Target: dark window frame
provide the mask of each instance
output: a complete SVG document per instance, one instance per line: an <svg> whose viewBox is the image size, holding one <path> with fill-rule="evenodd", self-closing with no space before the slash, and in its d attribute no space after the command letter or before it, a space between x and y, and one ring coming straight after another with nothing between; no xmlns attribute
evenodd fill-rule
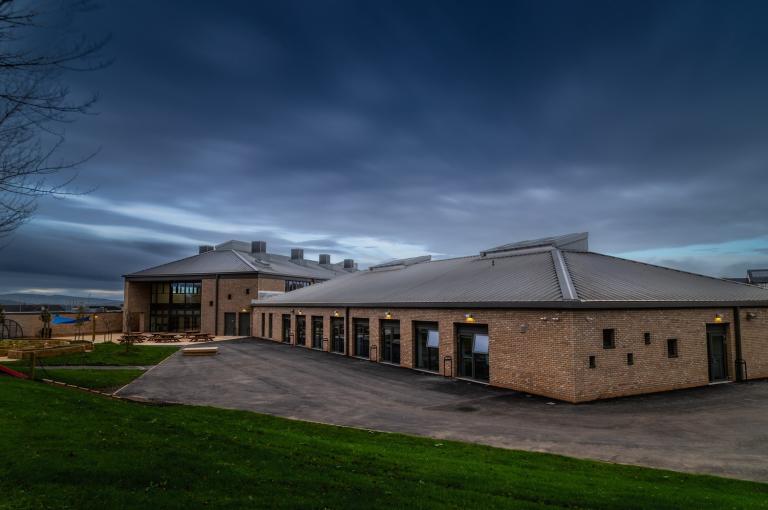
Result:
<svg viewBox="0 0 768 510"><path fill-rule="evenodd" d="M679 358L679 344L677 338L668 338L667 341L667 358Z"/></svg>
<svg viewBox="0 0 768 510"><path fill-rule="evenodd" d="M630 366L634 365L634 357L633 353L627 353L627 365Z"/></svg>
<svg viewBox="0 0 768 510"><path fill-rule="evenodd" d="M650 345L651 343L651 333L649 332L645 332L644 335L644 341L645 345Z"/></svg>
<svg viewBox="0 0 768 510"><path fill-rule="evenodd" d="M603 349L615 349L616 345L616 328L605 328L602 330L603 338Z"/></svg>
<svg viewBox="0 0 768 510"><path fill-rule="evenodd" d="M596 358L594 355L590 355L588 359L588 365L590 369L595 369L596 367Z"/></svg>
<svg viewBox="0 0 768 510"><path fill-rule="evenodd" d="M268 336L269 338L273 338L273 313L269 313L268 316Z"/></svg>

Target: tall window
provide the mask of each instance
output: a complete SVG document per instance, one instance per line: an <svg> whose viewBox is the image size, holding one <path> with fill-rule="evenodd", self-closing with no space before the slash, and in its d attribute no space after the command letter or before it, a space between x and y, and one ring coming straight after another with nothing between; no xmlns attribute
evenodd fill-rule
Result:
<svg viewBox="0 0 768 510"><path fill-rule="evenodd" d="M432 371L439 371L439 341L440 337L437 323L415 323L415 356L416 368Z"/></svg>
<svg viewBox="0 0 768 510"><path fill-rule="evenodd" d="M273 314L269 312L268 319L268 334L269 338L272 338L273 334Z"/></svg>
<svg viewBox="0 0 768 510"><path fill-rule="evenodd" d="M615 329L603 329L603 349L615 349Z"/></svg>
<svg viewBox="0 0 768 510"><path fill-rule="evenodd" d="M323 317L312 317L312 348L319 349L323 348Z"/></svg>
<svg viewBox="0 0 768 510"><path fill-rule="evenodd" d="M201 282L152 282L150 304L150 330L159 332L172 331L184 332L189 331L199 331L200 325Z"/></svg>
<svg viewBox="0 0 768 510"><path fill-rule="evenodd" d="M369 340L369 319L354 319L355 343L355 355L364 358L369 358L370 345Z"/></svg>

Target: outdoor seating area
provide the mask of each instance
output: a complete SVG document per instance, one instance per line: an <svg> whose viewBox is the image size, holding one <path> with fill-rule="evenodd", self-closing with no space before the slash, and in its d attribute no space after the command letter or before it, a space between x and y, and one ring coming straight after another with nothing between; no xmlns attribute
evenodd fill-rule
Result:
<svg viewBox="0 0 768 510"><path fill-rule="evenodd" d="M144 343L148 342L155 343L208 342L214 340L214 335L197 331L190 331L182 333L129 333L125 334L120 337L120 343Z"/></svg>

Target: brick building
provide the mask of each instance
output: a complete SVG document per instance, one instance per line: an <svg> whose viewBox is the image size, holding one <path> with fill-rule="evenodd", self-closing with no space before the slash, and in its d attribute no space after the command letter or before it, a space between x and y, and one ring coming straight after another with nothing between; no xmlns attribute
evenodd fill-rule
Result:
<svg viewBox="0 0 768 510"><path fill-rule="evenodd" d="M267 295L283 293L357 271L354 260L348 259L338 263L331 263L330 255L322 254L317 261L305 259L302 249L292 249L290 256L267 253L265 241L230 241L214 246L201 246L197 255L133 273L125 276L124 331L158 332L198 330L216 335L249 336L251 332L251 301Z"/></svg>
<svg viewBox="0 0 768 510"><path fill-rule="evenodd" d="M252 302L255 336L296 345L499 386L573 402L685 388L744 379L768 377L768 290L752 286L590 252L586 233L509 244L484 251L474 256L432 261L429 256L393 261L288 294Z"/></svg>

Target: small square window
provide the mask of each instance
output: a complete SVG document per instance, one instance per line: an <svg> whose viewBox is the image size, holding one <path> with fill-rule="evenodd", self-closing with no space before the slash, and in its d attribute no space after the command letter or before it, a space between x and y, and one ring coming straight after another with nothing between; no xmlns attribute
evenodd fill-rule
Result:
<svg viewBox="0 0 768 510"><path fill-rule="evenodd" d="M667 348L668 358L677 358L678 356L678 343L677 339L668 339L667 342Z"/></svg>
<svg viewBox="0 0 768 510"><path fill-rule="evenodd" d="M215 303L211 300L210 302L209 300L209 306L211 306L211 308L214 304Z"/></svg>
<svg viewBox="0 0 768 510"><path fill-rule="evenodd" d="M596 359L594 355L590 356L589 357L589 368L592 369L596 368Z"/></svg>
<svg viewBox="0 0 768 510"><path fill-rule="evenodd" d="M644 335L644 341L645 345L650 345L651 343L651 333L649 332L645 332Z"/></svg>
<svg viewBox="0 0 768 510"><path fill-rule="evenodd" d="M250 288L246 288L245 290L245 294L248 295L250 294Z"/></svg>
<svg viewBox="0 0 768 510"><path fill-rule="evenodd" d="M230 300L232 299L232 295L230 294L229 293L227 299Z"/></svg>
<svg viewBox="0 0 768 510"><path fill-rule="evenodd" d="M603 329L603 349L611 349L615 348L615 329Z"/></svg>
<svg viewBox="0 0 768 510"><path fill-rule="evenodd" d="M627 353L627 365L634 365L634 360L633 353Z"/></svg>

